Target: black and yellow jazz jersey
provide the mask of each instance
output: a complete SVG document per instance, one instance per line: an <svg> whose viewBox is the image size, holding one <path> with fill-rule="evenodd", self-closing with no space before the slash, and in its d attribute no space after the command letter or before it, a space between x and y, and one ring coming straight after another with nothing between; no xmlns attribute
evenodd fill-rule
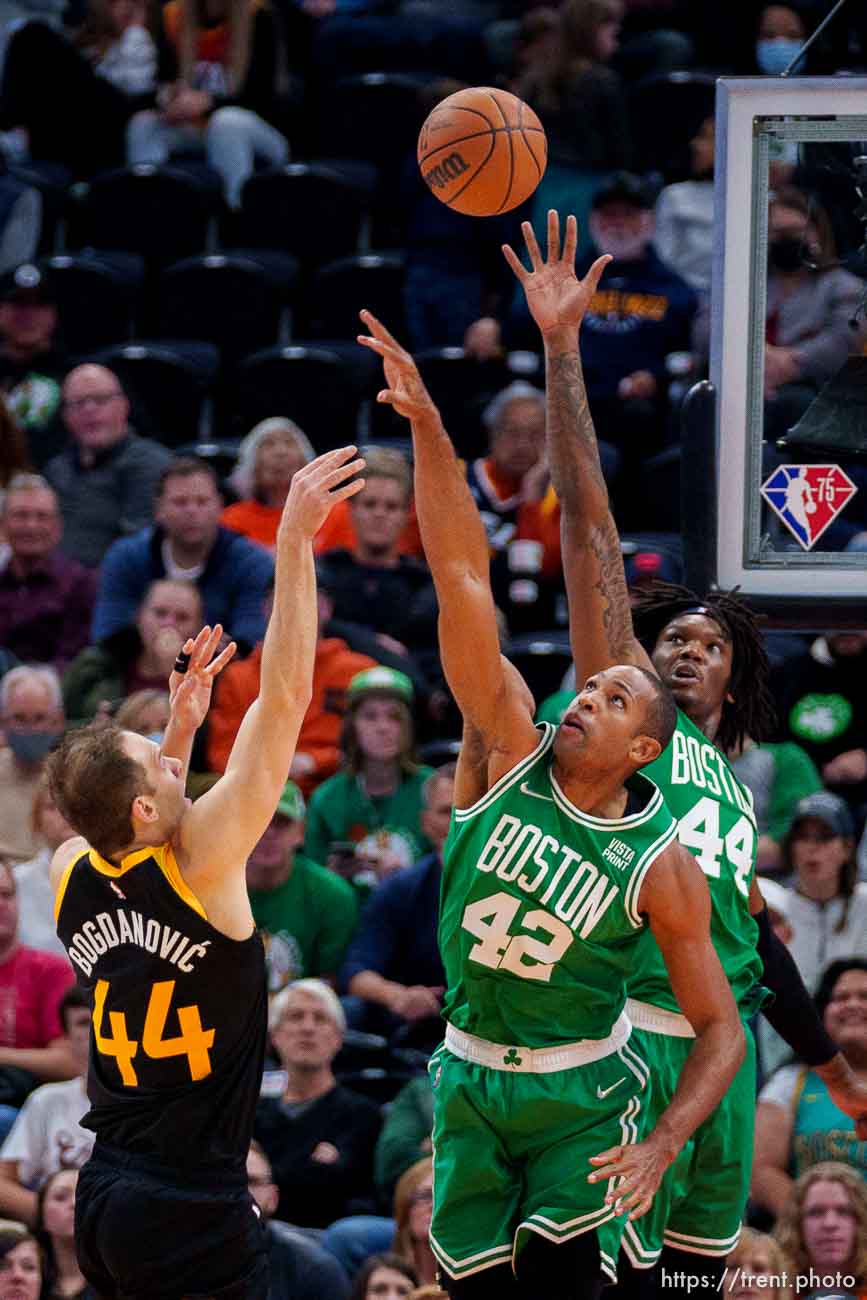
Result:
<svg viewBox="0 0 867 1300"><path fill-rule="evenodd" d="M261 1081L267 1026L267 1001L263 945L257 932L242 942L226 937L209 923L203 907L184 881L170 844L134 852L115 865L90 848L75 859L63 875L55 902L56 929L83 986L92 992L94 1002L88 1077L89 1110L82 1123L102 1141L130 1152L157 1157L168 1166L236 1163L246 1158Z"/></svg>

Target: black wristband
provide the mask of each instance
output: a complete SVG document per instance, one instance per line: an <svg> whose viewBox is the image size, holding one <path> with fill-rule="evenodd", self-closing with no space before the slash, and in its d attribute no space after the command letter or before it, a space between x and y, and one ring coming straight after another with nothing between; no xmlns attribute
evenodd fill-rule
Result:
<svg viewBox="0 0 867 1300"><path fill-rule="evenodd" d="M789 951L771 929L766 906L755 918L759 927L758 952L764 964L763 981L775 995L773 1003L762 1010L768 1021L793 1050L799 1059L809 1066L820 1066L828 1063L839 1050L827 1031Z"/></svg>
<svg viewBox="0 0 867 1300"><path fill-rule="evenodd" d="M179 674L185 674L189 666L191 654L181 650L177 656L174 665L174 671Z"/></svg>

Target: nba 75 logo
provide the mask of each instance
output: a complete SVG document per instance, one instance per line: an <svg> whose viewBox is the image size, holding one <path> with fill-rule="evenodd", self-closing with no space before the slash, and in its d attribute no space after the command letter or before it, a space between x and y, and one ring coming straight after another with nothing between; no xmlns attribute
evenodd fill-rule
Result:
<svg viewBox="0 0 867 1300"><path fill-rule="evenodd" d="M773 472L761 487L761 494L799 543L804 550L810 550L832 522L850 501L857 488L842 469L835 465L783 465Z"/></svg>

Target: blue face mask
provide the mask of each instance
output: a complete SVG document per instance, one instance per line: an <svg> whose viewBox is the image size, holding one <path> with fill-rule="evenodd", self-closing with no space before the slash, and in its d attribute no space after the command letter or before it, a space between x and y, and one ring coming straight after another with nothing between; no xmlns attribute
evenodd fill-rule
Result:
<svg viewBox="0 0 867 1300"><path fill-rule="evenodd" d="M30 764L38 762L45 758L55 745L61 739L62 732L23 731L16 731L9 729L6 733L6 741L14 756L22 763Z"/></svg>
<svg viewBox="0 0 867 1300"><path fill-rule="evenodd" d="M763 74L773 76L778 76L782 74L796 56L803 42L787 38L774 38L772 39L759 39L756 44L755 52L757 64ZM794 71L800 73L803 69L803 65L799 64Z"/></svg>
<svg viewBox="0 0 867 1300"><path fill-rule="evenodd" d="M165 733L162 731L156 731L147 734L145 738L146 738L161 746L163 742Z"/></svg>

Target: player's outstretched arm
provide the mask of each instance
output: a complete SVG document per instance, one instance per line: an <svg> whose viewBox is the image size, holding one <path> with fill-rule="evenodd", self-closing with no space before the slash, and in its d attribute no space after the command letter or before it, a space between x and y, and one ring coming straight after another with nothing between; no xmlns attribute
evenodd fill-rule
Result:
<svg viewBox="0 0 867 1300"><path fill-rule="evenodd" d="M475 729L491 759L488 776L492 783L538 743L532 710L513 678L504 672L501 660L497 622L489 575L489 547L484 527L438 410L427 391L412 357L371 313L364 311L360 316L372 333L358 340L382 358L388 387L377 396L410 421L413 439L415 507L425 554L435 584L439 606L439 643L445 677L465 720Z"/></svg>
<svg viewBox="0 0 867 1300"><path fill-rule="evenodd" d="M285 504L277 536L273 608L263 645L259 696L244 716L223 777L187 811L181 826L181 866L192 888L198 878L205 883L217 881L226 871L243 871L248 856L270 822L289 773L301 723L310 702L317 630L316 588L312 540L335 504L357 493L365 482L355 477L364 465L353 445L327 453L296 472Z"/></svg>
<svg viewBox="0 0 867 1300"><path fill-rule="evenodd" d="M179 759L183 765L183 776L186 780L195 735L208 713L215 678L236 652L236 643L232 640L222 650L223 627L219 625L203 627L195 638L187 638L177 659L186 658L186 668L181 673L176 665L169 678L170 715L161 750L164 755Z"/></svg>
<svg viewBox="0 0 867 1300"><path fill-rule="evenodd" d="M648 1210L665 1170L692 1134L720 1102L745 1057L745 1035L730 988L710 939L710 896L705 877L692 856L675 841L652 865L641 887L637 909L646 915L666 964L671 984L679 1005L695 1031L695 1041L681 1071L674 1096L648 1137L638 1144L614 1148L590 1159L597 1169L590 1179L623 1178L609 1198L617 1203L619 1212L636 1219Z"/></svg>
<svg viewBox="0 0 867 1300"><path fill-rule="evenodd" d="M521 225L532 269L527 271L510 245L503 246L504 256L522 286L530 312L543 335L546 361L546 438L552 482L561 504L562 553L570 615L570 636L578 681L617 663L635 663L652 671L652 664L634 637L619 538L611 512L585 386L578 343L580 326L610 256L599 257L582 281L574 274L578 223L569 215L562 250L558 213L549 210L547 259L543 259L530 223Z"/></svg>

